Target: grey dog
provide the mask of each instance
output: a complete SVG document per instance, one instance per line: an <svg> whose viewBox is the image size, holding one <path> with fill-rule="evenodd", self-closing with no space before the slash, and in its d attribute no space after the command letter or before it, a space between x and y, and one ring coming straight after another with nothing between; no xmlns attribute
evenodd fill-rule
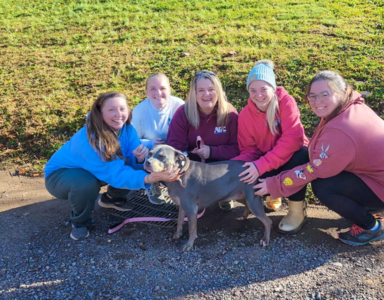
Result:
<svg viewBox="0 0 384 300"><path fill-rule="evenodd" d="M269 244L272 221L265 213L261 197L254 195L254 190L252 185L239 181L239 174L244 170L243 166L244 161L224 161L206 164L192 161L181 152L168 145L158 145L149 152L145 165L145 169L149 172L160 172L171 168L176 165L180 168L180 172L173 182L164 182L168 189L169 196L179 207L179 211L177 223L177 230L173 237L175 239L179 239L182 234L182 226L186 215L188 219L189 235L189 241L182 247L182 251L188 251L193 248L194 242L197 237L197 217L198 209L204 208L220 201L231 200L241 200L245 198L248 205L253 214L263 223L265 228L264 235L260 242L261 247Z"/></svg>

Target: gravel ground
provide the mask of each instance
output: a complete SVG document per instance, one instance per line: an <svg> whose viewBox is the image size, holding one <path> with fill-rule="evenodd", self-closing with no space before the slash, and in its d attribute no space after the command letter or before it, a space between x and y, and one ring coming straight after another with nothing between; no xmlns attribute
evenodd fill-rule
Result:
<svg viewBox="0 0 384 300"><path fill-rule="evenodd" d="M47 197L45 201L33 203L25 197L13 208L0 210L1 241L0 272L0 299L200 299L384 299L384 242L378 242L362 247L351 247L343 244L335 239L337 232L351 226L346 220L320 206L309 206L309 221L302 232L294 236L284 236L276 232L277 224L286 211L269 214L274 224L269 247L261 248L258 243L262 235L262 224L253 217L241 223L233 219L242 211L240 206L229 212L224 212L215 207L209 208L198 223L198 238L192 251L184 254L179 250L187 238L187 227L181 242L172 242L172 236L175 229L152 227L145 224L130 224L113 234L107 234L108 227L120 220L108 211L97 207L94 214L95 224L88 239L78 242L69 239L70 228L68 220L69 209L66 202ZM0 192L0 205L7 207L7 201L14 200L4 187Z"/></svg>

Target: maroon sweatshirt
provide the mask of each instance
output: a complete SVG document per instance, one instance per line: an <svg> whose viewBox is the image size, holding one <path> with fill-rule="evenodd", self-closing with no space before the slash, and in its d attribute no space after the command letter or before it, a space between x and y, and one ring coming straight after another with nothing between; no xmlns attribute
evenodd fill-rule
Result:
<svg viewBox="0 0 384 300"><path fill-rule="evenodd" d="M188 152L188 156L191 160L198 161L202 161L198 155L190 153L189 152L196 148L196 140L197 136L201 136L206 146L210 146L211 151L210 156L205 162L209 162L227 160L231 159L239 154L239 149L237 141L237 126L238 116L237 111L233 108L232 112L229 115L229 120L227 126L221 127L217 126L217 114L215 110L211 115L206 115L199 111L200 123L199 127L197 129L191 126L186 117L184 110L184 104L176 111L170 124L167 139L167 144L178 150Z"/></svg>

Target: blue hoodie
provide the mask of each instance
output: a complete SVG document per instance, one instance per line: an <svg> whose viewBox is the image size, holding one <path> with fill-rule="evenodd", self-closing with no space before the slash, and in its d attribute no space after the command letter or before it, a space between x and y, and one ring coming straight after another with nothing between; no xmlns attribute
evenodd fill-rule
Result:
<svg viewBox="0 0 384 300"><path fill-rule="evenodd" d="M81 129L53 155L46 165L44 170L46 178L56 170L64 168L81 168L88 171L98 179L116 188L137 190L143 188L149 188L150 184L144 185L144 178L148 173L143 170L143 164L136 164L136 158L131 152L141 144L136 131L132 125L125 125L120 131L120 135L119 139L123 155L126 159L127 163L123 160L119 158L115 160L107 162L102 161L95 149L89 144L85 126Z"/></svg>

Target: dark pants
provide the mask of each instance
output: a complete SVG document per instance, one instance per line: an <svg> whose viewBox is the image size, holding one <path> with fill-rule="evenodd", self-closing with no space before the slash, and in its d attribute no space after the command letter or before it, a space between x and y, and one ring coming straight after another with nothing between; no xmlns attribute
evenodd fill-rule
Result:
<svg viewBox="0 0 384 300"><path fill-rule="evenodd" d="M54 196L59 199L68 200L72 210L70 217L71 221L75 223L83 223L89 220L91 217L92 212L101 187L107 184L106 183L97 179L94 175L83 169L77 168L71 169L60 169L50 174L45 180L45 184L48 191ZM108 195L112 197L125 197L129 190L118 189L108 186Z"/></svg>
<svg viewBox="0 0 384 300"><path fill-rule="evenodd" d="M332 177L321 179L320 178L315 180L311 183L314 194L323 204L343 217L351 221L363 229L370 229L375 225L376 221L375 219L369 211L384 209L384 202L380 200L364 182L364 181L354 174L352 173L343 171L337 175Z"/></svg>
<svg viewBox="0 0 384 300"><path fill-rule="evenodd" d="M270 171L259 177L262 178L266 178L278 175L280 173L283 171L290 170L298 166L303 165L309 162L308 148L304 146L300 150L296 151L288 162L279 168L275 170ZM301 201L305 199L306 189L307 185L301 189L301 190L294 194L288 197L289 200L294 201Z"/></svg>

